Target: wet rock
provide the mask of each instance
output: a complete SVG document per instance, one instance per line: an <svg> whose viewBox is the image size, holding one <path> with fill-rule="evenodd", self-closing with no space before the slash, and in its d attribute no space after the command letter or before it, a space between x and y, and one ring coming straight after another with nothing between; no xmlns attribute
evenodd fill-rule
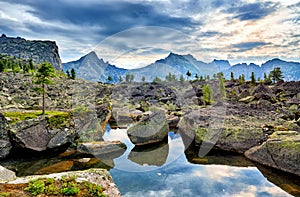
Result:
<svg viewBox="0 0 300 197"><path fill-rule="evenodd" d="M169 127L164 113L162 112L154 112L153 114L146 116L140 121L135 124L129 128L127 132L129 137L133 144L138 145L145 145L160 142L166 139L167 139Z"/></svg>
<svg viewBox="0 0 300 197"><path fill-rule="evenodd" d="M10 181L16 179L16 176L14 172L12 171L7 169L0 165L0 183L2 183Z"/></svg>
<svg viewBox="0 0 300 197"><path fill-rule="evenodd" d="M249 150L245 152L245 156L250 159L264 165L279 169L284 171L292 173L300 176L300 133L293 131L279 131L272 134L268 140L261 145L254 147Z"/></svg>

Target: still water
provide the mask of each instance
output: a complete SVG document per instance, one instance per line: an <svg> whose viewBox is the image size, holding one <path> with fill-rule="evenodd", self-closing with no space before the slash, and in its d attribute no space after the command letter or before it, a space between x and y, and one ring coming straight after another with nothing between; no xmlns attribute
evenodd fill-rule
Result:
<svg viewBox="0 0 300 197"><path fill-rule="evenodd" d="M209 164L208 160L199 158L194 161L206 162L208 164L194 164L189 162L184 152L184 146L180 135L169 131L168 144L163 144L156 148L142 151L136 150L126 134L126 130L117 129L115 130L108 130L104 135L104 139L108 141L115 140L119 140L126 144L127 148L126 152L121 156L114 159L114 166L110 172L116 184L120 190L123 196L143 196L147 197L156 196L162 197L167 196L205 196L244 196L250 197L254 196L293 196L291 195L267 180L261 172L250 162L246 161L245 167L241 167L217 164ZM223 162L214 162L218 164Z"/></svg>

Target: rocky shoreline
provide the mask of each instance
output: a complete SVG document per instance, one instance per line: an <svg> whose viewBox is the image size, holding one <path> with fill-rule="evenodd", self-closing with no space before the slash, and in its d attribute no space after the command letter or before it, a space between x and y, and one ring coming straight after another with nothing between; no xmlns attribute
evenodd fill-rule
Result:
<svg viewBox="0 0 300 197"><path fill-rule="evenodd" d="M225 81L227 99L220 99L217 81L206 82L202 81L163 83L138 83L113 85L87 82L82 80L70 80L63 77L57 77L56 82L48 87L47 104L54 111L45 116L29 117L39 106L40 96L33 90L35 85L31 83L30 76L19 74L6 73L1 75L0 82L1 111L0 116L0 158L4 159L16 156L19 151L32 155L39 154L60 153L71 148L87 155L120 155L126 150L126 146L119 142L104 142L102 137L107 123L113 128L128 128L128 136L136 146L150 145L165 141L169 128L175 128L182 136L186 150L191 144L201 147L204 153L212 149L229 151L243 154L252 161L290 173L300 176L300 140L299 136L300 126L300 82L281 82L271 85L260 83L254 85L249 83L241 84L236 81ZM209 83L214 89L213 101L212 105L207 105L203 97L203 85ZM12 113L22 112L24 116L29 116L22 120L14 120ZM113 166L112 158L108 158L109 164Z"/></svg>

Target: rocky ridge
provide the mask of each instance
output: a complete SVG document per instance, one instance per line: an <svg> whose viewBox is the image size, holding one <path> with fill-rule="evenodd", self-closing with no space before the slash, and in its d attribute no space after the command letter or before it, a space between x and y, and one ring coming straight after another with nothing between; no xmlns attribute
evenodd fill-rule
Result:
<svg viewBox="0 0 300 197"><path fill-rule="evenodd" d="M61 70L62 68L62 63L59 55L58 48L58 47L54 41L25 40L24 38L16 37L18 38L9 37L5 37L7 36L3 34L0 38L0 54L5 54L19 58L27 60L32 59L34 63L38 64L46 61L51 63L57 70Z"/></svg>

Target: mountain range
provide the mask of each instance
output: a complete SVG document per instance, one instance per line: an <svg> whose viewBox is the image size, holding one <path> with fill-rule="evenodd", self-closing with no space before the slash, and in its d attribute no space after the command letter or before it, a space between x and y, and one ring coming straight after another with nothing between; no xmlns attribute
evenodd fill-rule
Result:
<svg viewBox="0 0 300 197"><path fill-rule="evenodd" d="M267 74L276 67L280 67L283 73L284 79L286 81L296 81L300 80L300 62L290 62L275 58L264 63L260 66L253 63L248 64L244 63L232 65L226 60L214 60L209 63L199 61L189 54L187 55L181 55L173 53L170 53L166 58L158 60L142 68L132 69L128 69L120 68L107 62L104 62L103 59L99 59L95 52L92 51L78 60L62 64L63 71L65 71L74 68L77 75L77 77L92 81L95 81L107 83L118 83L121 76L124 81L127 74L134 75L134 81L142 81L143 76L147 82L153 81L155 77L158 77L164 81L166 75L170 73L175 75L179 79L180 75L186 76L187 71L190 71L192 75L189 79L194 79L196 74L199 76L203 76L212 75L219 72L223 72L226 79L230 79L230 73L233 72L236 79L237 77L244 74L246 79L249 80L253 71L256 78L261 78L262 80L265 72ZM110 82L108 79L110 75Z"/></svg>

